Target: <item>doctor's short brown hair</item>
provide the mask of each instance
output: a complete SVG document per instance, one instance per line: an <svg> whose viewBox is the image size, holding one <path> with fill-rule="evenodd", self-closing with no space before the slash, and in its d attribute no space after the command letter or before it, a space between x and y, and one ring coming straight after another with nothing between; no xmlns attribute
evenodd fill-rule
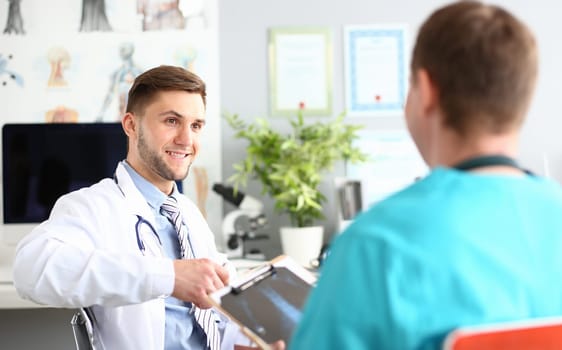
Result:
<svg viewBox="0 0 562 350"><path fill-rule="evenodd" d="M418 69L426 69L431 80L437 87L440 104L447 125L462 135L475 128L487 132L498 133L520 127L526 115L535 86L538 67L538 55L534 37L527 26L507 11L497 6L483 4L476 1L460 1L438 9L422 25L415 44L411 64L412 78Z"/></svg>
<svg viewBox="0 0 562 350"><path fill-rule="evenodd" d="M206 87L204 81L197 75L181 67L162 65L161 66L150 69L136 77L129 91L126 112L134 113L142 115L146 106L152 101L159 92L164 91L186 91L192 93L197 93L201 95L204 104L206 105Z"/></svg>

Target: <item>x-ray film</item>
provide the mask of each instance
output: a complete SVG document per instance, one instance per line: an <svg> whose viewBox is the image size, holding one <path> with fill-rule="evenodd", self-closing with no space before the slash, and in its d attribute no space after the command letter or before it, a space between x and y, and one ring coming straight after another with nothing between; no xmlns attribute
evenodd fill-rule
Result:
<svg viewBox="0 0 562 350"><path fill-rule="evenodd" d="M284 340L287 344L301 317L304 304L315 280L315 276L291 259L285 256L281 256L262 266L253 270L246 276L233 285L224 288L212 295L213 300L221 310L239 324L250 338L254 340L258 345L263 347L278 340Z"/></svg>

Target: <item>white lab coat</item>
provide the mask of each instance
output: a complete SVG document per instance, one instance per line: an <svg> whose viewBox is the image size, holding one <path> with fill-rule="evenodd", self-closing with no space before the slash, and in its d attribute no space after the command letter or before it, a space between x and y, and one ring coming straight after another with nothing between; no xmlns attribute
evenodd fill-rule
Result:
<svg viewBox="0 0 562 350"><path fill-rule="evenodd" d="M119 164L114 179L105 179L94 185L68 194L60 198L55 205L48 220L38 226L19 243L16 252L13 281L18 292L23 298L42 304L68 308L91 307L95 317L96 334L95 341L98 348L105 349L135 350L142 349L164 349L165 302L163 298L172 293L174 282L173 261L163 256L144 256L138 247L135 226L139 215L155 227L153 214L145 199L135 186L123 165ZM191 234L192 244L197 257L207 257L221 264L226 262L225 256L217 252L213 235L197 207L187 197L181 196L178 200ZM238 327L233 323L227 321L222 349L232 349L233 340L238 337ZM142 225L141 229L147 229L149 225Z"/></svg>

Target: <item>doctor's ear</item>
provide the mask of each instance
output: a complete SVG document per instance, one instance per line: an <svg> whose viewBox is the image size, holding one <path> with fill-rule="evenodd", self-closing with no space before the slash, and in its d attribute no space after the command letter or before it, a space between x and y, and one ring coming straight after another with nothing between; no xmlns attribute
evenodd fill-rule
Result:
<svg viewBox="0 0 562 350"><path fill-rule="evenodd" d="M136 124L136 119L133 113L127 112L123 117L121 122L122 124L123 129L126 134L126 135L130 137L133 133L135 133L137 129Z"/></svg>

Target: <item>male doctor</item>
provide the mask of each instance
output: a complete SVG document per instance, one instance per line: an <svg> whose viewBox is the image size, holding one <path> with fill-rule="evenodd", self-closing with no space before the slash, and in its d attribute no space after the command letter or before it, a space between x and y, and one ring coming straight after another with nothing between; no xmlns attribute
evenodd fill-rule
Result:
<svg viewBox="0 0 562 350"><path fill-rule="evenodd" d="M221 349L247 348L233 344L244 339L239 333L239 329L210 307L207 295L225 285L234 271L223 255L217 252L212 232L195 204L178 192L175 181L184 179L199 150L199 138L205 123L206 90L204 82L196 75L182 68L162 65L138 76L129 92L127 108L121 124L128 138L127 159L119 163L112 179L104 179L90 187L81 189L61 197L54 206L49 218L35 229L18 244L14 266L14 283L21 297L46 305L73 308L88 307L92 311L94 322L94 344L101 349ZM171 220L162 207L171 200L180 214ZM279 341L274 348L282 349L285 345ZM205 322L201 322L198 315L204 315Z"/></svg>

